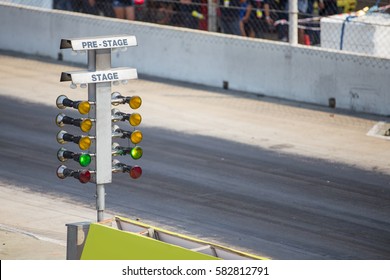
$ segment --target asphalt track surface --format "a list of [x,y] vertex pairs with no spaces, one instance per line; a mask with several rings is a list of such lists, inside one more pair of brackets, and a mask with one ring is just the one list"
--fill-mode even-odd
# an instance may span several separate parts
[[[276,259],[390,259],[390,176],[383,171],[384,167],[364,168],[357,165],[337,162],[317,157],[283,152],[294,146],[286,141],[282,143],[269,143],[270,149],[204,133],[198,134],[147,124],[147,116],[144,115],[143,142],[144,155],[139,162],[143,169],[142,179],[132,181],[127,174],[115,174],[112,184],[106,186],[106,210],[130,218],[137,218],[169,229],[252,253]],[[59,163],[55,155],[60,146],[54,138],[59,129],[53,122],[59,111],[55,106],[13,98],[2,91],[0,98],[0,178],[2,182],[22,186],[35,194],[49,194],[55,197],[66,197],[76,205],[90,205],[93,212],[95,189],[93,184],[80,184],[73,179],[59,180],[54,172]],[[169,108],[175,116],[182,114],[184,119],[189,110],[178,101],[178,106]],[[363,116],[363,122],[374,123],[375,117]],[[318,119],[305,120],[314,127]],[[222,100],[212,105],[226,107]],[[355,146],[353,139],[346,139],[350,146]],[[381,141],[364,136],[375,144]],[[243,95],[238,97],[247,101],[251,98]],[[53,101],[58,94],[51,92]],[[75,146],[69,143],[66,148],[71,149]],[[67,131],[78,132],[74,127]],[[224,127],[223,131],[229,131],[229,127]],[[135,162],[123,159],[131,164]],[[259,117],[253,113],[252,118]]]

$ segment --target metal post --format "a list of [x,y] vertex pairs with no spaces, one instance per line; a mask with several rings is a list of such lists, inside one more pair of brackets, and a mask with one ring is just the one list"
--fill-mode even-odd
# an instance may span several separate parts
[[297,45],[298,43],[298,1],[296,0],[289,0],[289,41],[291,45]]
[[217,31],[217,22],[216,7],[217,5],[216,0],[208,0],[208,31],[215,32]]
[[97,221],[100,222],[104,220],[105,201],[105,188],[104,184],[96,184],[96,201],[97,217]]
[[[111,122],[111,82],[105,82],[101,83],[90,83],[88,86],[88,97],[90,101],[94,102],[94,110],[90,111],[89,117],[96,120],[94,127],[91,131],[95,137],[95,140],[91,146],[91,150],[95,150],[95,160],[92,166],[95,170],[96,196],[97,221],[100,222],[104,220],[105,200],[105,183],[111,183],[112,177],[112,153],[111,149],[112,143],[111,133],[112,135]],[[96,50],[88,50],[88,70],[93,72],[98,71],[109,70],[111,67],[111,49],[100,49]]]

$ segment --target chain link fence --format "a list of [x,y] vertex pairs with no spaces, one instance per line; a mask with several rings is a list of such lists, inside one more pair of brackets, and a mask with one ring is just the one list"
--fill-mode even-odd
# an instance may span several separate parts
[[[289,15],[288,0],[22,0],[5,0],[9,2],[40,7],[57,9],[123,19],[132,20],[206,31],[210,31],[240,36],[285,42],[289,42]],[[390,4],[390,0],[298,0],[298,43],[300,44],[347,51],[361,53],[378,57],[390,58]]]

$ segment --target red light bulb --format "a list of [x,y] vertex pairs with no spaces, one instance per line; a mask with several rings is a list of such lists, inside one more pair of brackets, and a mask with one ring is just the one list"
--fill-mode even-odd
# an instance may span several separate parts
[[129,173],[130,177],[134,179],[138,179],[142,174],[142,170],[140,166],[135,166],[131,168]]
[[87,183],[89,182],[91,178],[91,174],[89,170],[82,170],[81,172],[80,170],[79,177],[79,181],[82,183]]

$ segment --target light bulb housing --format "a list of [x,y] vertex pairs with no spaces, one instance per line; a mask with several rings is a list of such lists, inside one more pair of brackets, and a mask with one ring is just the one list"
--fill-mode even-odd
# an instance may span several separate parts
[[70,100],[67,96],[63,95],[61,95],[57,97],[56,102],[57,108],[62,109],[64,109],[68,107],[72,107],[78,110],[80,114],[84,115],[89,113],[89,112],[91,108],[91,104],[87,101],[74,101]]
[[56,173],[58,178],[63,179],[64,179],[69,176],[70,176],[71,172],[65,165],[60,165],[57,169]]

